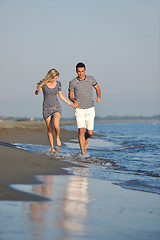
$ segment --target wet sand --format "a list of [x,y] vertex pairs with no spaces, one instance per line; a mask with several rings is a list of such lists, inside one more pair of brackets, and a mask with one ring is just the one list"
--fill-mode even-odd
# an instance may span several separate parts
[[[71,163],[63,162],[59,160],[42,155],[37,154],[18,149],[16,149],[12,143],[21,143],[36,144],[49,145],[45,123],[43,122],[20,122],[4,121],[0,123],[0,200],[4,200],[31,201],[37,201],[43,200],[43,198],[29,194],[17,191],[9,187],[10,184],[34,184],[39,182],[35,177],[37,175],[51,175],[66,174],[68,173],[61,168],[66,167],[73,165]],[[61,129],[61,137],[62,143],[72,138],[77,137],[77,132]]]

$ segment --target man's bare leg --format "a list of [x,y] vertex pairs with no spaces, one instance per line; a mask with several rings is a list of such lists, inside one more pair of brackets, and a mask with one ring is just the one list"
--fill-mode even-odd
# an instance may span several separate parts
[[87,149],[89,145],[88,142],[88,138],[90,138],[93,134],[93,130],[86,130],[85,137],[85,149]]
[[78,138],[81,151],[82,155],[85,155],[85,128],[79,128],[78,131]]

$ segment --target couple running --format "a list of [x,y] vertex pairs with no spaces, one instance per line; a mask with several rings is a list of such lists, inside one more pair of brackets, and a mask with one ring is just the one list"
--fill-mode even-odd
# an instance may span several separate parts
[[44,80],[40,81],[37,85],[37,89],[35,92],[36,95],[38,95],[42,88],[44,97],[43,104],[43,116],[47,126],[48,133],[48,137],[51,147],[51,151],[55,152],[54,144],[53,129],[52,121],[53,119],[56,136],[57,146],[59,147],[61,146],[60,135],[60,128],[59,124],[62,111],[58,98],[59,97],[63,101],[68,104],[75,109],[75,115],[77,124],[78,132],[78,138],[81,151],[82,155],[85,155],[85,151],[88,147],[88,138],[92,136],[94,127],[95,110],[93,96],[92,87],[95,87],[97,97],[95,102],[100,103],[101,91],[94,77],[90,76],[86,76],[86,68],[84,64],[80,62],[76,66],[77,77],[73,79],[73,80],[69,82],[69,98],[71,102],[66,99],[63,94],[61,88],[61,82],[57,80],[59,73],[56,69],[51,69],[47,74]]

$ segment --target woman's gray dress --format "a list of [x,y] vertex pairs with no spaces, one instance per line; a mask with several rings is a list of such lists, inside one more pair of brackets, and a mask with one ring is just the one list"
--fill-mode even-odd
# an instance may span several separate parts
[[46,83],[42,88],[43,92],[43,98],[44,96],[43,103],[43,116],[45,120],[50,116],[54,114],[55,112],[59,112],[61,115],[62,111],[58,98],[57,93],[58,95],[58,91],[61,91],[61,82],[59,81],[58,80],[55,88],[49,88]]

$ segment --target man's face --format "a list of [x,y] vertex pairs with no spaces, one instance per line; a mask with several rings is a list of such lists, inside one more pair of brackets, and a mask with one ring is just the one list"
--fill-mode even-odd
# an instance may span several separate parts
[[85,75],[86,71],[84,67],[80,68],[77,68],[77,73],[79,80],[81,80],[85,79]]

